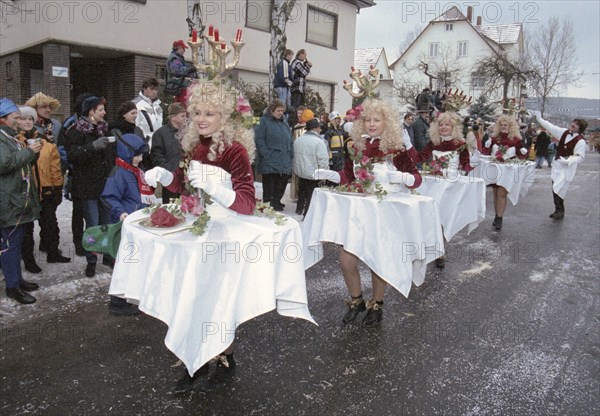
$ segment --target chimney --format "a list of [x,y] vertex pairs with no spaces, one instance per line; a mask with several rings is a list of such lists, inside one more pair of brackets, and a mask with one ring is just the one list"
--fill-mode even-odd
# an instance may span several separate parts
[[473,10],[472,6],[468,6],[467,9],[467,19],[471,24],[472,22],[472,16]]
[[476,26],[477,24],[477,26],[481,26],[482,22],[482,18],[481,16],[477,16]]

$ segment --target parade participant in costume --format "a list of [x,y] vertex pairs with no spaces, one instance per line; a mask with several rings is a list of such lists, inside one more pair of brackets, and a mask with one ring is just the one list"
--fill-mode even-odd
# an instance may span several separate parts
[[[143,172],[139,166],[148,150],[147,146],[141,136],[133,134],[118,134],[116,138],[116,158],[114,167],[106,181],[101,197],[102,201],[110,213],[110,223],[116,223],[123,220],[131,213],[159,201],[154,196],[154,189],[146,183]],[[110,313],[117,316],[126,316],[139,314],[138,308],[124,299],[110,295]]]
[[[411,189],[417,188],[421,184],[422,178],[409,154],[404,147],[402,128],[399,124],[399,117],[390,105],[380,100],[368,98],[363,103],[364,108],[358,119],[354,122],[352,132],[352,149],[361,152],[382,169],[376,169],[376,181],[402,184]],[[377,324],[382,320],[384,295],[387,283],[371,269],[373,296],[368,302],[364,302],[358,265],[358,257],[341,247],[340,252],[340,263],[343,276],[351,297],[348,302],[348,309],[342,320],[345,324],[355,321],[359,313],[366,309],[367,313],[362,320],[363,325],[372,325]],[[316,169],[314,179],[325,180],[345,184],[355,180],[353,160],[349,160],[346,164],[344,170],[339,172],[328,170]],[[388,168],[389,164],[393,164],[394,170]]]
[[457,171],[459,167],[466,172],[470,171],[474,168],[470,165],[471,160],[474,164],[479,158],[479,154],[477,151],[471,158],[467,146],[462,134],[462,129],[460,117],[453,113],[446,112],[432,122],[429,133],[430,139],[422,151],[417,152],[408,139],[405,138],[406,148],[415,162],[423,163],[440,157],[445,156],[449,158],[449,171]]
[[585,157],[586,144],[582,135],[586,129],[588,124],[585,120],[577,118],[573,120],[569,129],[560,128],[543,119],[540,112],[536,111],[530,111],[537,119],[539,124],[553,136],[560,139],[556,148],[555,161],[551,167],[551,176],[553,183],[553,196],[555,208],[555,212],[550,214],[550,218],[560,220],[564,218],[564,199],[569,186],[573,179],[577,169],[577,165],[583,161]]
[[[484,143],[483,154],[500,157],[504,160],[508,160],[513,158],[526,159],[527,153],[527,149],[523,147],[518,124],[514,117],[504,114],[499,117],[493,127],[491,137]],[[508,191],[504,187],[492,184],[493,190],[493,194],[495,213],[495,218],[492,225],[499,232],[502,227],[503,215],[506,208]]]
[[[256,205],[255,192],[251,164],[255,151],[254,143],[251,130],[236,127],[230,118],[235,106],[235,94],[222,88],[216,88],[213,82],[200,82],[192,88],[188,110],[192,122],[187,125],[182,142],[182,147],[192,161],[201,161],[201,169],[188,169],[187,176],[192,186],[209,194],[214,202],[235,212],[248,215],[252,213]],[[183,193],[185,189],[184,180],[184,169],[180,167],[174,173],[160,167],[155,167],[144,174],[149,185],[156,186],[159,182],[173,192]],[[186,371],[174,390],[179,393],[189,390],[200,375],[208,373],[208,362],[191,376]],[[219,370],[225,373],[232,371],[236,365],[233,355],[233,343],[221,355],[217,365]],[[230,175],[230,180],[223,181],[223,175],[215,172],[216,166]]]
[[21,273],[21,247],[26,224],[36,220],[39,216],[40,209],[37,192],[34,182],[32,166],[43,146],[42,142],[38,140],[33,140],[28,144],[23,143],[16,138],[17,119],[19,115],[19,109],[12,101],[6,98],[0,98],[0,256],[0,266],[4,275],[7,296],[23,304],[31,304],[37,300],[27,292],[40,288],[37,284],[25,281]]

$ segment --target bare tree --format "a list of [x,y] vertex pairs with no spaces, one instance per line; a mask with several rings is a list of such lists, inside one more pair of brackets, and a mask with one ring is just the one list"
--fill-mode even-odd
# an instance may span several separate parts
[[494,53],[479,61],[473,70],[473,76],[485,79],[486,85],[483,92],[484,94],[493,95],[500,87],[502,91],[501,100],[502,107],[505,108],[509,100],[508,95],[512,83],[524,83],[532,73],[527,64],[526,59],[524,54],[519,55],[512,63],[505,51]]
[[417,38],[419,36],[423,29],[422,25],[417,25],[413,27],[413,28],[405,37],[398,47],[398,56],[402,56],[402,55],[412,44]]
[[[201,4],[201,0],[187,0],[187,22],[189,30],[189,36],[191,37],[193,29],[197,30],[198,36],[200,37],[204,34],[205,27],[203,24]],[[198,58],[200,63],[204,63],[204,50],[203,45],[199,49],[199,53]]]
[[269,89],[271,92],[274,79],[274,74],[277,63],[282,59],[285,51],[287,42],[286,29],[286,25],[297,0],[274,0],[272,7],[271,41],[271,47],[269,53]]
[[558,17],[553,17],[536,29],[533,33],[528,44],[530,64],[534,71],[532,78],[532,88],[541,99],[541,114],[544,115],[546,104],[548,97],[559,92],[572,85],[576,85],[582,74],[575,71],[577,61],[573,21],[568,17],[563,17],[562,21]]

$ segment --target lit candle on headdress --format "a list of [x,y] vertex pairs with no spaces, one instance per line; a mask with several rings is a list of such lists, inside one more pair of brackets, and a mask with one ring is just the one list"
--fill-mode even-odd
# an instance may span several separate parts
[[240,29],[238,29],[236,35],[235,41],[238,42],[240,42],[242,38],[242,30]]
[[209,25],[208,34],[209,37],[212,37],[213,36],[213,32],[214,28],[213,25]]
[[192,42],[197,42],[197,31],[198,30],[194,29],[192,31]]
[[226,45],[224,41],[222,41],[221,44],[221,49],[224,50],[226,49]]
[[217,43],[219,40],[219,31],[218,29],[214,29],[214,39]]

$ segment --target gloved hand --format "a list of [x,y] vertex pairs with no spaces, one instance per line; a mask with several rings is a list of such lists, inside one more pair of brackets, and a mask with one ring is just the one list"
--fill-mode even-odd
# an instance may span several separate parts
[[92,146],[95,151],[99,151],[109,146],[110,140],[108,137],[101,137],[97,139],[92,143]]
[[316,180],[327,180],[339,184],[341,180],[340,174],[337,172],[332,170],[324,169],[316,169],[313,175],[313,179]]
[[472,165],[478,163],[480,160],[480,153],[478,150],[474,150],[476,151],[471,155],[470,156],[470,164]]
[[387,176],[388,174],[388,179],[390,183],[403,184],[407,186],[411,186],[415,183],[415,179],[414,175],[405,172],[397,171],[388,171]]
[[514,146],[510,146],[512,147],[509,147],[503,156],[503,160],[507,160],[511,158],[516,156],[516,150]]
[[526,155],[528,152],[528,150],[526,148],[522,147],[521,149],[520,147],[520,152],[522,155]]
[[490,148],[492,144],[492,140],[490,139],[489,139],[485,142],[484,146],[487,148]]
[[188,171],[188,178],[191,184],[194,188],[201,189],[205,192],[210,195],[213,200],[226,207],[230,207],[234,203],[236,196],[235,191],[227,188],[223,185],[219,174],[215,174],[216,170],[212,175],[210,172],[210,168],[215,168],[210,165],[202,165],[203,169],[192,170]]
[[527,110],[529,115],[537,118],[541,118],[541,112],[536,110],[529,110],[529,109]]
[[555,161],[563,165],[568,166],[569,162],[569,159],[564,157],[561,157]]
[[568,162],[569,167],[570,166],[579,162],[579,158],[575,156],[574,156],[567,158]]
[[152,187],[156,187],[159,181],[164,187],[170,185],[173,180],[173,174],[167,170],[161,167],[155,167],[145,172],[144,177],[147,183]]
[[293,83],[291,80],[288,79],[284,82],[289,86],[287,87],[292,87]]

